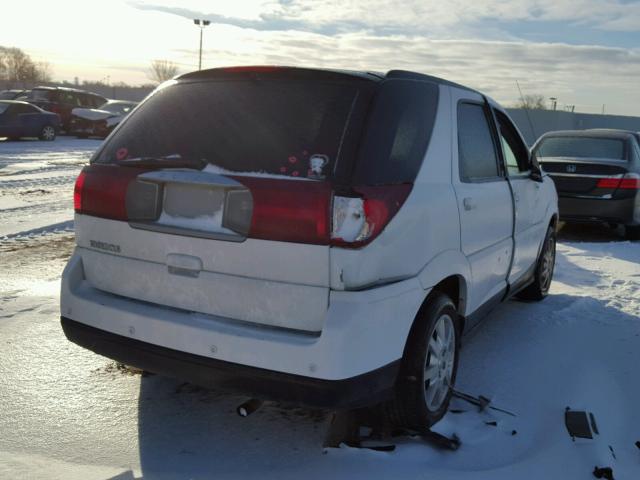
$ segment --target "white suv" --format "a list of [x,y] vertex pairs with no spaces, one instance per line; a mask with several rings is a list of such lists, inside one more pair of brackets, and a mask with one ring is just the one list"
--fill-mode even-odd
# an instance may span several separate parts
[[382,403],[394,423],[419,429],[432,424],[445,414],[456,374],[460,337],[496,304],[514,295],[539,301],[548,291],[554,267],[557,200],[553,182],[541,172],[507,113],[491,99],[469,88],[413,72],[391,71],[387,74],[271,67],[238,67],[188,73],[158,88],[114,131],[78,177],[74,198],[77,247],[63,274],[61,298],[62,327],[69,340],[111,358],[142,369],[256,397],[325,408],[352,408]]

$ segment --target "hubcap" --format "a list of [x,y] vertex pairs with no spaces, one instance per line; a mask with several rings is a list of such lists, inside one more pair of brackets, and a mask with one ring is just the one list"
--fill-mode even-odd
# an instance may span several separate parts
[[432,335],[429,340],[424,371],[425,397],[427,406],[430,411],[437,411],[442,405],[446,397],[451,384],[454,366],[456,342],[454,324],[452,319],[447,313],[437,319]]
[[53,127],[48,126],[43,129],[43,138],[45,138],[47,140],[52,140],[55,136],[55,131],[53,128]]
[[547,242],[545,250],[542,259],[542,263],[540,271],[540,284],[543,290],[546,291],[549,289],[552,279],[555,261],[555,241],[553,237],[550,237]]

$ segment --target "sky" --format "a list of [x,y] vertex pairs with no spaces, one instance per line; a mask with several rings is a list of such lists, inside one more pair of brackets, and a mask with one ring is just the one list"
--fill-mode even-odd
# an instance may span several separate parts
[[323,0],[242,0],[214,1],[192,0],[55,0],[24,0],[5,4],[0,9],[0,45],[21,47],[36,60],[49,62],[55,80],[101,80],[105,82],[149,83],[148,69],[153,59],[165,59],[176,63],[182,73],[198,68],[199,29],[193,24],[194,17],[212,21],[203,33],[203,68],[233,65],[269,64],[386,71],[397,68],[428,73],[476,88],[509,107],[518,100],[517,80],[523,93],[557,98],[559,110],[575,105],[576,111],[640,116],[640,0],[402,0]]

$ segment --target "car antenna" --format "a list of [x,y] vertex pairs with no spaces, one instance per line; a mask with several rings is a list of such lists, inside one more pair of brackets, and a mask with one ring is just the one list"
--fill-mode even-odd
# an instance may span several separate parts
[[530,116],[529,109],[524,99],[518,80],[516,79],[515,81],[519,92],[522,105],[525,110],[528,121],[530,125],[531,130],[534,136],[534,143],[538,136],[533,125],[533,123]]

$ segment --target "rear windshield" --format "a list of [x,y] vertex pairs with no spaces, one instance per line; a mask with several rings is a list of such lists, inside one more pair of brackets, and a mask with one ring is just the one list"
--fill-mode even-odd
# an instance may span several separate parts
[[305,72],[306,78],[268,77],[220,79],[197,82],[180,82],[157,91],[136,110],[109,139],[92,161],[100,163],[110,163],[137,158],[203,160],[221,173],[257,173],[316,180],[330,180],[339,185],[372,185],[413,182],[420,168],[434,124],[438,101],[438,86],[430,82],[405,79],[389,79],[379,82],[352,77],[324,79],[321,73],[312,72],[312,78]]
[[174,84],[158,91],[146,101],[141,106],[111,138],[95,160],[100,163],[110,163],[128,158],[149,157],[163,157],[203,160],[225,172],[253,172],[321,180],[331,176],[340,151],[353,106],[359,93],[358,82],[287,81],[263,79],[239,79]]
[[624,141],[620,139],[585,137],[547,137],[541,141],[535,152],[537,157],[565,157],[588,158],[601,158],[621,160],[625,160],[625,154]]

